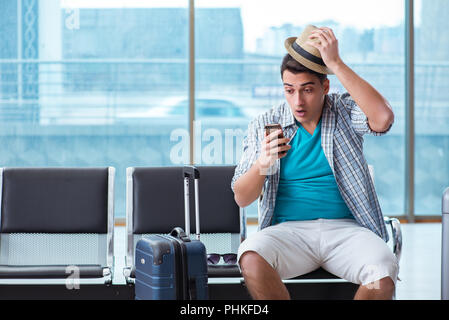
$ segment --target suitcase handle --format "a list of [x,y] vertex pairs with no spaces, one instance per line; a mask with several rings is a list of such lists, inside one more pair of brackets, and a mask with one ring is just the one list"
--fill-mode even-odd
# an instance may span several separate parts
[[199,170],[194,166],[184,166],[183,169],[183,173],[184,177],[187,177],[191,179],[199,179],[200,177]]
[[199,189],[198,182],[200,178],[200,174],[198,169],[194,166],[183,166],[184,185],[185,217],[185,231],[188,237],[190,237],[190,202],[189,185],[189,181],[193,179],[194,181],[195,203],[195,212],[196,234],[196,239],[200,241],[200,228],[199,205]]
[[191,241],[189,237],[186,234],[183,229],[179,227],[175,227],[171,232],[170,235],[177,238],[181,239],[184,242],[189,242]]

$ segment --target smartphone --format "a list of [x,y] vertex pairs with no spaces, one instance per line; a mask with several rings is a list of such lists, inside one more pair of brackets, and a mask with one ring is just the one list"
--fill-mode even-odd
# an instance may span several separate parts
[[[278,130],[282,130],[282,128],[280,124],[268,124],[270,125],[265,125],[265,128],[266,136],[271,134],[273,132]],[[277,137],[279,138],[283,138],[283,133],[282,133]]]
[[[282,126],[279,124],[268,124],[270,125],[265,125],[265,134],[266,136],[269,135],[273,132],[278,131],[276,130],[281,130],[281,132],[278,136],[278,139],[284,138],[284,136],[282,130]],[[281,152],[278,154],[284,154],[287,152],[285,151]],[[278,146],[283,146],[286,144],[284,143],[285,144],[281,144]]]

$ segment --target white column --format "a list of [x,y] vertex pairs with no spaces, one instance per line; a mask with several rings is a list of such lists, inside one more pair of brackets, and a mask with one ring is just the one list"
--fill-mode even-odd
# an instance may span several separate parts
[[39,0],[39,58],[42,62],[39,66],[39,100],[41,109],[40,116],[40,120],[41,124],[50,124],[52,118],[58,118],[64,115],[64,104],[62,102],[64,93],[62,84],[63,80],[62,73],[64,69],[62,65],[58,63],[46,63],[46,61],[56,62],[62,60],[62,8],[59,0]]

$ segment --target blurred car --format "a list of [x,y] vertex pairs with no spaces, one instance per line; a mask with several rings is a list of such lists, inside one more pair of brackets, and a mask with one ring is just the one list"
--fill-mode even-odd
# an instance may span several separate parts
[[[227,100],[219,99],[195,99],[195,117],[198,118],[221,117],[245,117],[241,110],[238,106],[231,102]],[[165,107],[166,115],[169,116],[183,116],[187,117],[189,110],[189,101],[185,99],[177,103],[172,106]]]
[[[188,120],[189,110],[189,100],[184,97],[180,98],[170,98],[163,102],[161,102],[155,107],[146,107],[144,110],[143,106],[138,110],[124,110],[117,113],[117,118],[125,122],[147,122],[153,119],[157,119],[157,121],[169,121],[171,122],[175,120],[184,121]],[[238,105],[228,100],[216,98],[195,99],[195,116],[196,120],[204,119],[224,121],[229,122],[229,121],[238,122],[242,121],[246,122],[248,117]]]

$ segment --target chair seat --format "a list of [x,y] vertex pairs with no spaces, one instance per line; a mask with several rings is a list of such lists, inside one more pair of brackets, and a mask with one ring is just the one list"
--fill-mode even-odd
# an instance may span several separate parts
[[[237,265],[208,265],[208,278],[229,277],[242,277],[239,269]],[[323,279],[340,279],[340,278],[331,273],[328,272],[322,268],[320,268],[307,274],[296,277],[290,280],[299,280],[318,279],[322,280]]]
[[63,265],[19,266],[0,265],[0,279],[63,279],[74,273],[74,267],[79,268],[79,278],[100,278],[104,277],[104,268],[100,265],[79,265],[75,266]]
[[209,278],[228,277],[242,277],[238,266],[236,265],[208,265],[208,276]]
[[318,269],[307,274],[303,275],[293,278],[293,280],[297,280],[316,279],[340,279],[340,278],[331,273],[327,271],[322,268],[318,268]]

